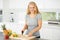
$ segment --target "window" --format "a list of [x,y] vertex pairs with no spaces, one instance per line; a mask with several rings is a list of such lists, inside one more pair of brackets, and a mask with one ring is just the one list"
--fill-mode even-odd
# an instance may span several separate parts
[[56,13],[54,12],[44,12],[40,13],[42,14],[42,19],[43,21],[54,20],[56,19]]

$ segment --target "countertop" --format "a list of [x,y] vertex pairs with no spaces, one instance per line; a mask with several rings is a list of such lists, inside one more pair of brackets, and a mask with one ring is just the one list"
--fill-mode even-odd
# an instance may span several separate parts
[[[49,40],[47,39],[36,38],[34,39],[30,39],[33,40]],[[9,38],[9,40],[10,40],[10,39]],[[16,40],[16,39],[15,38],[15,40]],[[26,40],[27,40],[27,39],[26,38]]]
[[[0,32],[0,40],[5,40],[4,37],[3,32]],[[47,40],[47,39],[35,38],[33,39],[30,40]],[[10,40],[12,39],[7,39]],[[16,39],[15,38],[15,40],[16,40]]]

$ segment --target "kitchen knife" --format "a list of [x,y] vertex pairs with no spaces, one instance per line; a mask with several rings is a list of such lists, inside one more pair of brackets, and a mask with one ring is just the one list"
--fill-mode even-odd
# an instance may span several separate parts
[[22,31],[22,36],[24,32],[25,31]]

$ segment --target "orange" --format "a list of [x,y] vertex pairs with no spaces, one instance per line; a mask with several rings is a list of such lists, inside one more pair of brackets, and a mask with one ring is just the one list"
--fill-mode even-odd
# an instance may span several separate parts
[[10,33],[13,31],[11,30],[6,30]]

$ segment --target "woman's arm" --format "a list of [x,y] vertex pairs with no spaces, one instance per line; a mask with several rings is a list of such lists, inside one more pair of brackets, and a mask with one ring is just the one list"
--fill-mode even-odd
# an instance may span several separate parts
[[27,23],[26,25],[25,23],[23,30],[29,29],[28,28]]
[[27,35],[32,36],[32,34],[40,30],[42,26],[42,20],[38,20],[38,26],[34,29]]
[[27,21],[25,21],[25,24],[23,30],[24,32],[27,28],[28,29]]
[[23,30],[24,32],[27,28],[28,30],[27,20],[27,16],[26,14],[25,20],[25,24]]

